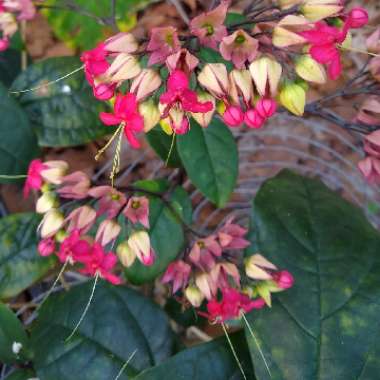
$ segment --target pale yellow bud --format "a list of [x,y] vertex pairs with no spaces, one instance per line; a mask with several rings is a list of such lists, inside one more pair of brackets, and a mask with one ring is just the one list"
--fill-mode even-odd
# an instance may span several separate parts
[[320,84],[326,83],[327,79],[326,71],[322,65],[317,62],[309,55],[304,55],[296,60],[295,65],[295,69],[297,74],[303,79],[309,82],[312,82]]
[[145,132],[149,132],[153,127],[159,123],[160,119],[160,113],[157,103],[156,105],[152,99],[151,99],[139,104],[139,112],[144,119],[144,130]]
[[305,27],[309,22],[304,16],[289,15],[280,21],[275,27],[273,31],[273,36],[272,41],[275,47],[285,47],[293,45],[302,44],[307,42],[306,39],[298,34],[297,31],[302,29],[302,27]]
[[150,241],[150,237],[146,231],[137,231],[130,236],[128,240],[128,244],[131,249],[141,262],[145,265],[151,265],[154,259],[153,250],[152,252]]
[[303,3],[303,0],[278,0],[278,2],[280,6],[281,9],[287,9],[292,7],[298,4],[299,4]]
[[136,255],[129,245],[127,240],[119,244],[116,250],[117,256],[118,254],[119,259],[123,266],[128,267],[132,266],[135,261],[136,257]]
[[279,96],[281,104],[292,113],[298,116],[302,116],[303,115],[306,102],[306,94],[305,90],[301,85],[294,83],[286,83],[282,88],[280,92],[280,96]]
[[39,213],[43,214],[54,208],[56,201],[56,197],[54,193],[50,192],[44,192],[38,199],[36,203],[36,212]]
[[256,254],[249,257],[245,262],[245,269],[247,276],[253,279],[258,280],[267,280],[272,279],[271,273],[265,269],[273,270],[277,270],[276,266],[269,261],[260,254]]
[[39,226],[41,237],[42,239],[53,236],[54,234],[60,230],[64,223],[64,218],[63,214],[56,209],[51,209],[53,210],[48,211],[45,215]]
[[111,82],[119,82],[131,79],[135,77],[140,74],[141,70],[140,64],[137,59],[133,56],[129,54],[125,53],[121,53],[117,55],[117,56],[110,66],[106,72],[105,77]]
[[187,299],[194,307],[200,307],[205,297],[204,296],[201,292],[198,287],[194,286],[188,286],[185,290],[185,292],[184,292]]
[[117,237],[120,233],[121,229],[120,225],[116,222],[115,221],[106,219],[100,224],[96,234],[95,240],[101,244],[103,246],[107,245],[109,243],[117,238]]
[[143,69],[139,75],[134,79],[131,85],[130,92],[135,94],[138,101],[143,99],[150,95],[159,88],[162,82],[160,75],[156,71],[152,69]]
[[227,69],[225,65],[221,63],[209,63],[211,64],[206,64],[198,76],[198,82],[207,90],[217,98],[223,98],[228,94],[229,84]]
[[343,9],[343,4],[342,6],[341,0],[306,0],[304,4],[301,8],[301,12],[309,21],[316,22],[329,17],[333,16],[337,14]]
[[51,184],[55,184],[56,185],[61,184],[62,180],[62,179],[65,175],[67,171],[69,166],[68,166],[67,162],[58,160],[54,161],[48,161],[43,164],[48,168],[42,170],[41,173],[42,178],[47,182]]
[[230,72],[229,76],[230,80],[230,95],[236,105],[239,103],[239,96],[242,96],[247,105],[253,97],[253,85],[251,76],[249,70],[239,70],[235,69]]

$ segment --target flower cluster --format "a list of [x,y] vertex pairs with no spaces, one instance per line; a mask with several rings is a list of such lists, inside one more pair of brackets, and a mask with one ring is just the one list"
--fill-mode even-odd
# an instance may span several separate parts
[[[196,240],[190,250],[184,253],[183,258],[170,264],[162,278],[162,283],[171,283],[172,293],[182,292],[184,301],[188,302],[198,309],[206,299],[207,303],[207,313],[198,312],[215,322],[222,322],[229,319],[238,318],[242,313],[261,308],[267,305],[271,305],[271,293],[284,290],[293,286],[293,277],[288,271],[279,271],[276,266],[259,254],[252,255],[244,261],[240,251],[248,247],[250,243],[245,238],[247,230],[229,220],[216,233]],[[244,265],[244,275],[239,274],[240,265]]]
[[35,15],[36,11],[35,7],[31,0],[0,0],[0,32],[1,36],[0,41],[0,51],[6,50],[9,46],[10,42],[10,38],[15,34],[18,29],[18,25],[17,22],[19,21],[32,19]]
[[[341,0],[279,0],[277,5],[252,15],[248,14],[244,22],[227,25],[229,1],[223,0],[215,9],[201,14],[191,20],[188,32],[180,35],[173,26],[153,28],[148,39],[139,41],[130,33],[120,33],[106,40],[93,49],[82,54],[86,77],[93,89],[96,98],[113,102],[114,113],[101,113],[100,117],[105,125],[121,125],[131,146],[136,148],[140,146],[136,133],[149,130],[159,123],[167,133],[183,134],[189,130],[189,118],[193,117],[201,126],[207,127],[215,113],[219,114],[229,127],[238,127],[244,124],[250,128],[261,128],[276,111],[278,103],[296,115],[303,115],[306,100],[307,82],[322,84],[329,78],[335,81],[342,73],[340,49],[349,47],[350,30],[363,27],[369,20],[365,10],[359,7],[346,11]],[[204,62],[199,48],[214,49],[218,63]]]
[[[119,260],[122,264],[128,266],[137,258],[145,265],[152,265],[156,255],[151,247],[148,233],[149,225],[149,199],[144,196],[132,196],[127,198],[125,194],[110,186],[91,186],[90,178],[83,172],[77,171],[67,175],[68,165],[63,161],[47,161],[33,160],[30,165],[24,188],[25,198],[33,190],[41,192],[36,204],[36,212],[43,215],[39,228],[41,240],[38,246],[39,255],[45,256],[56,255],[60,262],[73,265],[79,264],[79,273],[91,276],[98,276],[114,284],[119,284],[122,280],[112,272]],[[120,242],[117,248],[120,261],[116,254],[110,251],[118,239],[122,240],[122,223],[127,231],[128,239]],[[128,258],[125,257],[125,250],[128,250]]]

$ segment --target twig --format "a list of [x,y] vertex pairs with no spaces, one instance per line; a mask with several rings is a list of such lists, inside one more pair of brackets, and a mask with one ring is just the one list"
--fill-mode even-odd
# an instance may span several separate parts
[[187,14],[179,0],[168,0],[168,2],[172,4],[176,9],[178,13],[184,22],[188,25],[190,22],[190,20]]

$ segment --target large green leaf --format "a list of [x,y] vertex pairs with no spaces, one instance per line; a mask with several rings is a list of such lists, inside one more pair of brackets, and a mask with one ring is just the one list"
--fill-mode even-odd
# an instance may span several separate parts
[[232,134],[226,125],[224,125],[219,119],[214,119],[207,128],[203,128],[192,119],[190,132],[178,137],[177,148],[183,164],[193,184],[209,199],[221,208],[228,201],[236,183],[238,172],[238,154],[236,144]]
[[[65,79],[33,91],[19,94],[19,101],[26,111],[37,132],[39,144],[43,146],[59,147],[80,145],[86,143],[106,134],[110,133],[111,129],[103,126],[98,117],[99,112],[104,110],[104,104],[95,99],[90,88],[85,79],[83,71],[79,71]],[[82,63],[75,57],[62,57],[58,58],[50,58],[32,65],[18,76],[11,87],[15,91],[39,87],[49,82],[53,82],[81,67]]]
[[97,286],[89,310],[74,337],[65,343],[77,323],[90,296],[93,280],[72,289],[68,292],[53,296],[42,306],[39,317],[31,335],[31,345],[35,350],[34,367],[40,380],[73,380],[73,374],[80,374],[80,380],[97,380],[114,379],[124,364],[131,356],[133,352],[137,351],[119,380],[125,380],[134,376],[144,369],[159,363],[171,355],[173,350],[174,336],[170,328],[168,319],[164,313],[158,306],[135,291],[122,286],[113,286],[100,281]]
[[34,372],[32,370],[20,369],[15,371],[6,377],[5,380],[31,380],[36,379]]
[[[8,93],[7,89],[0,83],[0,115],[1,119],[0,138],[0,175],[15,175],[26,174],[29,162],[38,155],[39,151],[37,143],[37,139],[30,126],[27,116],[17,103]],[[0,178],[0,182],[10,182],[11,180]]]
[[11,48],[7,50],[0,53],[0,81],[6,86],[10,86],[13,81],[21,70],[21,52]]
[[318,180],[306,178],[285,170],[276,177],[266,182],[258,193],[254,202],[253,217],[259,251],[278,266],[289,270],[295,277],[294,288],[275,296],[272,309],[251,312],[249,320],[271,369],[272,378],[268,374],[253,338],[247,334],[258,379],[305,380],[351,380],[378,379],[380,372],[380,326],[379,322],[380,308],[380,237],[359,209],[341,198]]
[[[214,380],[242,380],[243,376],[232,353],[231,349],[225,338],[221,338],[208,343],[199,345],[181,352],[166,361],[160,365],[146,370],[136,377],[136,380],[161,380],[165,379],[176,380],[203,380],[207,379]],[[253,371],[246,344],[241,333],[231,335],[231,340],[240,362],[243,368],[244,373],[247,379],[254,380]]]
[[[96,20],[78,12],[67,11],[60,9],[51,9],[44,12],[57,37],[67,43],[72,47],[83,49],[92,49],[99,42],[105,39],[105,33],[113,33],[110,27],[106,28]],[[147,0],[124,0],[116,2],[117,8],[117,18],[119,26],[123,29],[135,26],[136,20],[134,13],[147,3]],[[76,0],[72,2],[79,6],[85,11],[93,14],[99,17],[109,17],[111,12],[110,0],[98,0],[94,1],[82,0]],[[55,0],[50,0],[48,5],[61,5],[63,1]]]
[[8,298],[16,295],[39,279],[51,269],[55,262],[53,258],[46,258],[40,257],[37,251],[37,247],[38,237],[36,232],[40,219],[38,215],[31,213],[23,213],[21,214],[14,214],[0,219],[0,299]]
[[[137,260],[130,268],[126,268],[126,274],[129,280],[135,284],[140,284],[153,281],[158,276],[164,272],[170,262],[174,261],[180,252],[184,245],[184,235],[183,228],[178,218],[180,215],[187,223],[191,223],[192,208],[190,199],[185,191],[178,186],[172,193],[170,197],[170,202],[176,213],[166,206],[164,202],[155,196],[150,196],[150,213],[149,211],[150,226],[149,233],[152,245],[156,254],[156,258],[154,264],[148,267],[143,265]],[[135,185],[139,188],[155,192],[162,192],[168,189],[169,184],[164,181],[140,181]]]
[[[0,303],[0,362],[7,363],[15,363],[25,357],[25,350],[27,350],[28,338],[19,319],[15,315],[11,310],[7,308],[4,304]],[[21,346],[17,347],[20,343]],[[15,347],[17,350],[15,353]]]

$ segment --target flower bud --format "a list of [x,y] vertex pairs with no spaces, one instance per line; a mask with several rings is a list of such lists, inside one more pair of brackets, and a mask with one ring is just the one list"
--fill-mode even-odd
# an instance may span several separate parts
[[160,119],[160,112],[158,106],[159,105],[156,105],[152,99],[151,99],[139,104],[139,108],[138,109],[140,114],[144,119],[144,130],[145,132],[149,132],[153,127],[159,123]]
[[136,257],[136,255],[133,250],[129,247],[128,241],[125,241],[118,245],[116,252],[123,266],[128,268],[128,267],[132,266],[135,261]]
[[40,255],[44,257],[49,256],[55,251],[55,243],[54,239],[50,237],[50,238],[43,239],[39,242],[38,247],[38,251]]
[[244,119],[244,114],[240,107],[236,106],[228,106],[226,110],[223,115],[223,119],[226,124],[231,127],[238,127],[243,123]]
[[246,105],[249,103],[253,96],[253,88],[252,79],[249,70],[239,70],[235,69],[230,72],[230,94],[235,104],[239,104],[239,96],[242,96],[243,99]]
[[114,95],[115,89],[115,85],[113,84],[105,83],[101,83],[96,85],[93,87],[93,93],[95,98],[102,101],[106,101],[111,99]]
[[146,231],[137,231],[130,236],[128,240],[128,244],[133,252],[141,262],[143,265],[149,266],[153,264],[155,259],[154,251],[151,247],[150,241],[150,237]]
[[280,96],[279,96],[281,104],[287,109],[294,114],[298,116],[302,116],[303,115],[306,102],[306,93],[304,89],[301,85],[295,83],[289,82],[282,87],[280,92]]
[[42,239],[44,239],[52,236],[63,226],[64,222],[64,218],[63,214],[56,209],[51,209],[53,210],[48,211],[45,215],[39,226],[40,232]]
[[198,82],[207,90],[213,95],[218,98],[224,98],[228,95],[229,83],[227,70],[225,65],[220,63],[209,63],[211,64],[206,64],[198,76]]
[[348,22],[351,28],[355,28],[354,29],[363,27],[364,26],[368,23],[369,18],[368,14],[366,10],[360,7],[357,7],[352,9],[349,13],[348,18]]
[[256,110],[260,116],[264,119],[270,118],[270,117],[274,115],[277,109],[277,104],[273,99],[267,98],[262,98],[257,102],[256,106]]
[[137,59],[133,56],[129,54],[125,53],[119,53],[111,65],[106,72],[105,75],[111,82],[120,82],[131,79],[135,77],[140,74],[141,70],[140,64]]
[[78,199],[82,199],[86,197],[90,187],[91,183],[89,177],[85,173],[80,171],[79,170],[62,178],[62,186],[57,191],[60,195],[63,198]]
[[321,20],[335,15],[339,13],[343,8],[341,0],[306,0],[304,4],[301,8],[301,12],[309,21],[316,22]]
[[8,38],[3,38],[1,39],[0,40],[0,52],[7,50],[9,47],[10,43]]
[[269,271],[277,270],[277,267],[260,254],[256,254],[249,257],[245,262],[245,269],[247,276],[253,279],[258,280],[271,280],[272,276]]
[[194,307],[200,307],[205,297],[204,296],[201,292],[197,286],[188,286],[185,290],[185,292],[184,292],[187,299]]
[[133,35],[134,34],[121,32],[107,39],[104,44],[104,50],[111,53],[131,53],[135,52],[138,48],[138,43]]
[[322,84],[326,83],[327,78],[325,69],[321,64],[317,62],[309,55],[303,55],[296,60],[295,65],[295,69],[297,74],[303,79],[307,81]]
[[47,169],[42,169],[41,171],[41,175],[44,180],[49,183],[57,185],[60,184],[63,177],[66,173],[68,169],[68,164],[64,161],[56,160],[58,161],[51,161],[43,162]]
[[36,203],[36,212],[42,214],[46,213],[54,207],[56,202],[56,197],[54,193],[52,192],[44,192],[38,199]]
[[261,96],[266,96],[267,91],[267,87],[271,96],[273,97],[276,95],[278,86],[282,73],[282,67],[280,63],[273,59],[265,56],[256,60],[250,64],[249,69],[257,90]]
[[244,117],[244,121],[245,123],[249,128],[258,129],[262,127],[265,121],[265,119],[261,116],[259,114],[256,109],[250,108],[252,109],[247,110]]
[[196,95],[198,95],[198,100],[201,102],[205,102],[209,101],[212,102],[213,106],[213,110],[205,113],[191,113],[192,117],[204,128],[208,126],[211,121],[215,111],[215,104],[216,102],[214,97],[208,93],[206,92],[200,92]]
[[131,85],[130,92],[134,93],[138,102],[150,95],[159,88],[162,82],[160,75],[156,71],[152,69],[143,69],[139,75],[133,80]]
[[121,228],[119,224],[115,221],[106,219],[99,226],[96,235],[95,240],[101,244],[102,246],[106,246],[109,243],[115,240],[120,233],[121,232]]
[[189,125],[189,121],[185,114],[183,110],[177,107],[172,107],[169,112],[169,120],[171,129],[177,134],[183,134],[187,133],[190,127]]
[[297,32],[302,30],[308,25],[309,21],[302,16],[290,15],[280,21],[275,27],[273,31],[273,35],[272,40],[273,45],[277,47],[285,47],[299,44],[303,44],[307,42],[305,38],[299,35]]
[[298,4],[300,4],[305,0],[278,0],[279,6],[280,4],[281,9],[287,9],[292,7]]
[[280,289],[287,289],[292,287],[294,283],[294,279],[292,275],[292,274],[287,271],[282,271],[275,273],[273,276],[273,278],[277,285]]
[[93,225],[96,219],[96,211],[91,207],[85,205],[73,210],[66,219],[69,221],[68,232],[72,232],[74,230],[80,230],[83,234],[89,231]]

